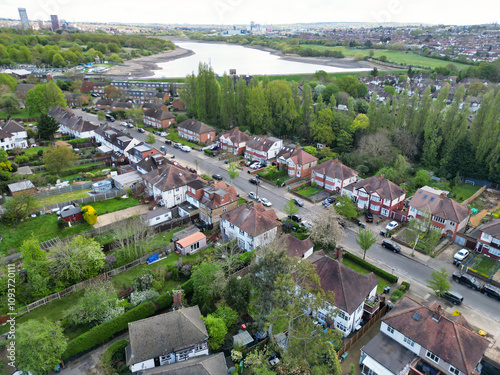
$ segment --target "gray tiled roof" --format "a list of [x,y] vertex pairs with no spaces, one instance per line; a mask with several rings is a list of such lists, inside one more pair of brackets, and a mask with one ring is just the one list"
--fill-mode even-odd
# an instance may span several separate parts
[[207,356],[202,356],[184,361],[149,369],[142,372],[142,375],[227,375],[228,371],[223,353],[221,352],[216,354]]

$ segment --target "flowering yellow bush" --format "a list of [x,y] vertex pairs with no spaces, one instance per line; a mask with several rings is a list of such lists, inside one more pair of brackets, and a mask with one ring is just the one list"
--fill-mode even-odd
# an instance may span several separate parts
[[93,225],[96,223],[97,219],[97,211],[91,206],[90,205],[82,207],[82,211],[83,217],[88,224]]

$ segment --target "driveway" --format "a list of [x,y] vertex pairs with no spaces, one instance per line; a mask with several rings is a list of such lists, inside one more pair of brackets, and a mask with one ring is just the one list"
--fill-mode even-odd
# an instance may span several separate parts
[[95,223],[94,228],[98,228],[118,221],[128,218],[135,215],[140,215],[148,212],[148,205],[141,205],[133,207],[107,214],[102,215],[98,217],[96,224]]

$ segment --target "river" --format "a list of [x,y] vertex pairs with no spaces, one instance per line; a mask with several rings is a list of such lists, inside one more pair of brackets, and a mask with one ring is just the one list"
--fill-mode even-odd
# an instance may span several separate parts
[[[318,70],[323,70],[330,73],[356,71],[368,71],[368,68],[355,67],[360,65],[356,62],[352,62],[353,68],[346,68],[335,66],[324,65],[313,63],[307,63],[290,60],[260,49],[249,48],[233,44],[214,43],[192,42],[188,41],[186,42],[176,42],[177,46],[195,52],[192,55],[167,62],[160,62],[156,64],[162,69],[154,71],[154,75],[150,78],[164,78],[183,77],[194,72],[196,73],[200,62],[207,63],[211,65],[216,74],[221,75],[225,72],[229,74],[229,69],[236,69],[236,73],[240,75],[274,75],[297,74],[306,74],[313,73]],[[340,65],[346,65],[343,60]]]

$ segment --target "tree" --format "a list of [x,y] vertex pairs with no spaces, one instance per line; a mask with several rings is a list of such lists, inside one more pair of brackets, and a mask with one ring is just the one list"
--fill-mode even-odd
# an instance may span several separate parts
[[364,260],[366,256],[366,253],[376,241],[377,237],[375,233],[369,229],[362,229],[360,228],[358,232],[356,242],[364,252],[363,259]]
[[139,105],[134,104],[131,109],[127,110],[126,112],[126,116],[132,120],[134,124],[141,124],[143,121],[144,116],[144,112]]
[[[370,76],[375,77],[379,76],[378,75],[378,71],[377,67],[374,67],[370,72]],[[371,50],[370,52],[372,52]],[[371,56],[372,58],[372,55]]]
[[271,123],[271,114],[268,102],[266,98],[266,93],[264,87],[257,86],[247,89],[246,100],[246,121],[253,133],[266,133],[270,131]]
[[145,139],[146,143],[150,144],[154,144],[156,141],[156,139],[152,133],[149,133],[146,137]]
[[17,86],[17,82],[16,81],[11,75],[3,73],[0,73],[0,83],[1,85],[5,85],[9,87],[11,91],[14,91]]
[[222,79],[220,101],[220,108],[221,124],[224,129],[231,129],[236,122],[236,110],[235,93],[233,81],[232,77],[227,76],[225,72]]
[[98,121],[102,121],[101,122],[106,120],[106,113],[103,111],[101,110],[97,112],[97,117]]
[[313,105],[312,92],[310,85],[306,82],[303,87],[303,101],[301,109],[301,118],[302,122],[304,125],[308,125],[313,121],[314,115]]
[[43,158],[43,161],[47,170],[52,171],[58,174],[62,169],[70,167],[78,158],[73,149],[66,147],[50,147],[47,151]]
[[428,172],[425,170],[418,170],[415,174],[413,180],[417,188],[428,185],[430,181],[430,177]]
[[316,155],[318,150],[317,149],[316,147],[310,146],[305,146],[304,149],[305,152],[309,154],[314,156],[315,155]]
[[239,174],[238,164],[233,162],[234,163],[230,163],[228,169],[228,174],[231,182],[240,175]]
[[331,109],[327,108],[318,112],[317,117],[314,121],[309,124],[310,134],[312,139],[323,144],[328,145],[332,145],[335,140],[335,135],[332,128],[333,120],[333,113]]
[[334,248],[341,240],[344,234],[343,230],[338,221],[338,217],[334,210],[328,209],[327,208],[326,213],[317,213],[312,219],[313,225],[310,236],[313,242],[323,247],[328,251]]
[[61,90],[53,80],[52,80],[45,84],[38,84],[32,89],[28,91],[27,97],[25,105],[30,114],[47,113],[51,109],[57,106],[66,107],[66,101],[64,95]]
[[223,301],[219,306],[213,315],[218,318],[222,319],[227,329],[231,328],[236,324],[238,320],[238,316],[237,312],[227,305],[225,301]]
[[244,277],[240,279],[232,275],[229,279],[226,285],[225,292],[225,299],[228,305],[234,309],[239,313],[237,314],[243,315],[247,313],[250,301],[252,284],[250,282],[250,277]]
[[9,117],[13,114],[17,113],[18,110],[20,106],[18,101],[14,94],[3,94],[0,98],[0,110],[5,111],[8,117]]
[[285,204],[284,208],[284,212],[288,215],[294,215],[298,213],[299,212],[299,208],[295,203],[293,199],[291,199]]
[[83,207],[82,207],[81,211],[83,215],[84,220],[90,225],[94,225],[97,221],[97,212],[92,206],[88,205]]
[[114,100],[124,100],[128,97],[127,93],[123,90],[122,90],[111,84],[104,88],[105,95],[107,99]]
[[17,222],[22,219],[26,217],[32,211],[35,206],[35,199],[32,195],[28,194],[20,194],[7,201],[4,206],[4,210],[3,219],[8,223],[12,223]]
[[293,124],[298,115],[297,110],[290,85],[285,81],[281,80],[277,80],[269,83],[266,87],[266,94],[274,126],[275,126],[274,133],[279,136],[290,133]]
[[440,271],[436,270],[431,272],[431,279],[427,280],[427,286],[436,292],[437,296],[442,296],[444,293],[449,291],[451,287],[449,280],[449,275],[445,267],[441,267]]
[[369,122],[369,117],[363,114],[358,114],[354,120],[352,124],[352,126],[355,130],[360,129],[360,130],[364,130],[368,129],[370,123]]
[[334,207],[336,212],[340,215],[345,217],[349,219],[353,219],[357,216],[357,212],[355,204],[352,201],[347,195],[342,195],[338,197],[337,202]]
[[237,123],[241,126],[246,125],[247,116],[246,112],[247,108],[247,101],[248,91],[247,84],[243,76],[240,76],[236,84],[236,91],[235,95],[236,95],[235,99],[236,103],[236,113]]
[[46,318],[42,320],[31,319],[20,325],[16,333],[16,368],[26,373],[47,374],[52,372],[61,361],[63,355],[67,347],[67,341],[59,322],[55,323],[50,321]]
[[41,139],[51,140],[53,136],[59,129],[59,125],[57,121],[51,116],[44,113],[43,112],[40,116],[38,123],[38,134]]
[[224,342],[224,338],[227,333],[227,329],[222,319],[210,314],[205,317],[202,317],[205,323],[209,337],[208,344],[211,350],[218,350],[222,346]]
[[223,272],[221,266],[215,263],[202,263],[194,269],[191,278],[193,285],[193,301],[199,305],[201,313],[205,315],[212,313],[215,309],[214,301],[219,298],[225,287],[226,280]]
[[50,271],[52,275],[56,280],[67,284],[71,284],[95,277],[102,269],[105,263],[105,256],[101,249],[101,245],[92,238],[87,238],[80,236],[74,237],[70,242],[61,242],[51,249],[49,253]]
[[52,60],[52,65],[55,67],[64,67],[66,66],[66,62],[62,56],[58,53],[55,53]]

